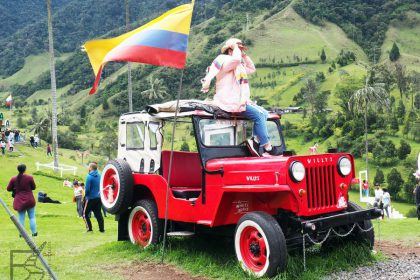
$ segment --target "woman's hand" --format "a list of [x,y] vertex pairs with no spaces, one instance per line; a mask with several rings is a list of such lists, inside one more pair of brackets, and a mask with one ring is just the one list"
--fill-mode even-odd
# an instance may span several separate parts
[[202,86],[201,92],[206,93],[209,91],[211,81],[207,81],[206,79],[203,79],[201,80]]

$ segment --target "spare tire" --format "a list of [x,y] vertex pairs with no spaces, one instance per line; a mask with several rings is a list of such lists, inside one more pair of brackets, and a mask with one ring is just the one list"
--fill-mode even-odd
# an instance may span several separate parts
[[103,170],[100,183],[100,195],[102,204],[106,211],[112,214],[115,214],[126,211],[131,204],[133,194],[133,180],[131,168],[126,161],[119,159],[115,159],[107,162]]

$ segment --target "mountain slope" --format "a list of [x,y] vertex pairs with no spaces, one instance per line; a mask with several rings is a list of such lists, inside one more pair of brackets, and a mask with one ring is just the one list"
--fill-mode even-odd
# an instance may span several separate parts
[[389,29],[386,34],[386,38],[383,46],[382,47],[382,55],[381,57],[384,61],[389,60],[389,52],[394,42],[398,45],[401,55],[400,62],[405,65],[406,65],[408,69],[413,70],[420,72],[420,13],[412,12],[408,12],[402,20],[398,20],[392,23]]

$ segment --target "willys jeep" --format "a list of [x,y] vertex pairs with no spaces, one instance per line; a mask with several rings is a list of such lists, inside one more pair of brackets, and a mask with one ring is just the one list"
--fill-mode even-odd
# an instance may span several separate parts
[[[124,114],[119,118],[118,157],[106,164],[102,173],[100,189],[102,203],[108,212],[115,214],[118,221],[118,240],[126,240],[143,247],[162,241],[165,213],[168,219],[168,235],[174,232],[214,233],[221,232],[234,237],[234,248],[237,258],[244,270],[256,276],[273,276],[286,269],[288,250],[300,248],[305,240],[319,241],[334,238],[326,235],[333,229],[338,233],[353,229],[350,236],[373,247],[374,235],[371,220],[380,216],[381,211],[375,208],[364,210],[348,199],[348,191],[351,183],[355,178],[354,160],[351,154],[330,151],[324,154],[308,155],[294,155],[287,150],[280,123],[281,115],[270,112],[267,123],[271,143],[281,151],[281,156],[252,157],[244,141],[252,137],[252,121],[236,116],[218,117],[203,110],[192,110],[178,114],[177,123],[188,122],[193,131],[184,131],[183,137],[195,136],[196,152],[173,151],[171,161],[171,151],[163,149],[165,124],[173,124],[175,114],[171,112],[150,113],[142,112]],[[166,201],[168,181],[169,185],[168,201]]]

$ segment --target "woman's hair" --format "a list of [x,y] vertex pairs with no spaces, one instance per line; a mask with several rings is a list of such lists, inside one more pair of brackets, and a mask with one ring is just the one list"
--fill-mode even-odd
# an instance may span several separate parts
[[17,177],[17,181],[20,185],[21,178],[24,173],[26,170],[26,165],[24,164],[19,164],[17,167],[17,169],[19,173]]

